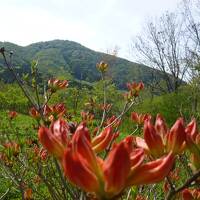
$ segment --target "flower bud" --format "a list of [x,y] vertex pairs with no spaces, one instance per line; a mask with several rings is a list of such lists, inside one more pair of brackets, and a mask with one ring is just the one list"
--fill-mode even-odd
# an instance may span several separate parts
[[99,64],[98,62],[96,66],[97,68],[101,73],[105,73],[108,69],[108,64],[103,61],[102,60]]

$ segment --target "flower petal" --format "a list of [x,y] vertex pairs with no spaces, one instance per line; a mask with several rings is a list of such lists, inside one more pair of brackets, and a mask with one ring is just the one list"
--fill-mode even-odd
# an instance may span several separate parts
[[98,180],[96,176],[88,166],[88,162],[87,164],[84,159],[78,154],[74,152],[73,151],[71,147],[68,147],[65,151],[63,159],[63,166],[65,174],[66,177],[74,184],[81,188],[87,192],[98,192],[99,186]]
[[159,157],[159,156],[163,155],[164,151],[164,144],[163,144],[161,136],[158,134],[157,134],[155,129],[149,120],[147,121],[145,121],[144,126],[144,138],[147,145],[149,149],[151,154],[155,157]]
[[69,133],[69,127],[67,123],[65,123],[67,122],[61,119],[58,119],[58,120],[52,123],[50,127],[50,129],[53,135],[58,138],[63,145],[67,145],[68,141]]
[[180,153],[183,149],[183,145],[186,139],[186,135],[185,130],[183,123],[184,123],[182,118],[179,118],[175,123],[171,129],[167,137],[167,145],[168,151],[172,151],[175,155],[176,154]]
[[142,148],[138,148],[138,149],[133,150],[130,155],[131,165],[131,171],[132,171],[138,168],[142,163],[144,159],[144,150]]
[[118,134],[112,133],[112,129],[113,128],[109,127],[105,129],[104,129],[99,135],[95,137],[92,141],[93,150],[97,153],[101,152],[103,150],[109,145],[112,140],[118,136]]
[[149,149],[144,139],[140,137],[135,137],[135,142],[137,147],[142,148],[146,151],[145,152],[149,153]]
[[189,189],[184,189],[182,192],[182,199],[185,200],[194,200],[193,196],[190,191]]
[[38,132],[38,136],[41,143],[48,152],[52,154],[59,159],[63,156],[64,150],[65,147],[62,144],[56,137],[57,136],[54,136],[48,128],[44,127],[40,127],[39,131]]
[[129,151],[127,145],[122,140],[122,142],[118,144],[112,149],[107,158],[104,162],[103,169],[105,181],[105,191],[110,194],[115,195],[120,193],[125,186],[125,183],[131,167],[131,163],[129,155]]
[[165,138],[168,131],[167,126],[163,117],[159,114],[157,114],[155,124],[155,128],[157,133],[159,133],[159,134],[163,140],[163,142]]
[[71,144],[72,144],[72,150],[78,154],[84,159],[88,166],[90,166],[91,169],[96,171],[97,169],[98,171],[97,159],[96,161],[96,156],[93,151],[92,148],[90,141],[89,132],[85,125],[85,122],[84,124],[80,124],[76,130],[75,134],[73,136]]
[[158,182],[164,179],[164,177],[166,177],[170,171],[173,165],[174,161],[174,157],[172,153],[169,153],[168,155],[164,157],[148,163],[142,165],[131,173],[131,175],[128,180],[127,183],[128,186],[135,185],[151,184],[154,183]]

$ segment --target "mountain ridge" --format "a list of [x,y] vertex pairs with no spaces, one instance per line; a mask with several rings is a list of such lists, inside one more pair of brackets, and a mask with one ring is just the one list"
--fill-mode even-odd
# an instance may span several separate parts
[[[56,40],[39,42],[30,44],[25,46],[16,45],[16,44],[8,42],[0,42],[0,47],[4,46],[6,50],[14,52],[13,59],[14,66],[19,66],[19,73],[26,72],[30,71],[30,62],[33,60],[38,60],[39,64],[38,66],[41,73],[47,76],[67,76],[67,78],[82,80],[89,82],[93,82],[99,80],[100,76],[96,68],[96,63],[102,60],[109,63],[110,67],[108,73],[108,77],[112,78],[114,82],[118,88],[124,88],[126,82],[131,81],[139,81],[141,80],[146,83],[152,83],[152,75],[155,71],[155,69],[133,62],[123,58],[117,57],[90,49],[76,42],[67,40],[60,40]],[[3,67],[3,61],[0,57],[0,78],[6,80],[5,74],[8,74]],[[156,71],[160,77],[161,79],[161,71]]]

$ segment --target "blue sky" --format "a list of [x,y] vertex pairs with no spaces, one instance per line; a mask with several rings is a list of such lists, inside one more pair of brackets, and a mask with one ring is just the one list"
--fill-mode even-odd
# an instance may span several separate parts
[[161,15],[165,10],[174,10],[179,0],[0,0],[0,18],[1,22],[0,41],[6,41],[13,42],[20,45],[27,45],[31,43],[56,39],[62,39],[75,41],[94,50],[105,52],[108,50],[113,49],[116,45],[120,48],[119,52],[119,56],[126,58],[131,59],[131,56],[129,48],[132,38],[136,35],[140,33],[145,21],[152,17]]

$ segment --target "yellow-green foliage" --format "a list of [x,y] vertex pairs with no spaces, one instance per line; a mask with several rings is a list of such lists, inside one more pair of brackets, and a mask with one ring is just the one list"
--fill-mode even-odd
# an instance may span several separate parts
[[18,85],[14,84],[5,84],[1,82],[0,91],[0,109],[7,110],[5,109],[11,110],[15,110],[19,112],[27,112],[28,106],[28,102]]
[[[159,96],[155,96],[152,98],[148,98],[144,99],[144,101],[136,107],[136,111],[142,113],[149,113],[153,115],[155,117],[157,113],[161,113],[165,118],[167,122],[171,125],[178,117],[183,116],[186,120],[190,120],[191,117],[195,115],[196,118],[198,113],[193,110],[193,94],[192,94],[190,86],[185,86],[181,88],[180,88],[178,92],[176,93],[171,93]],[[200,109],[199,107],[198,110]]]

